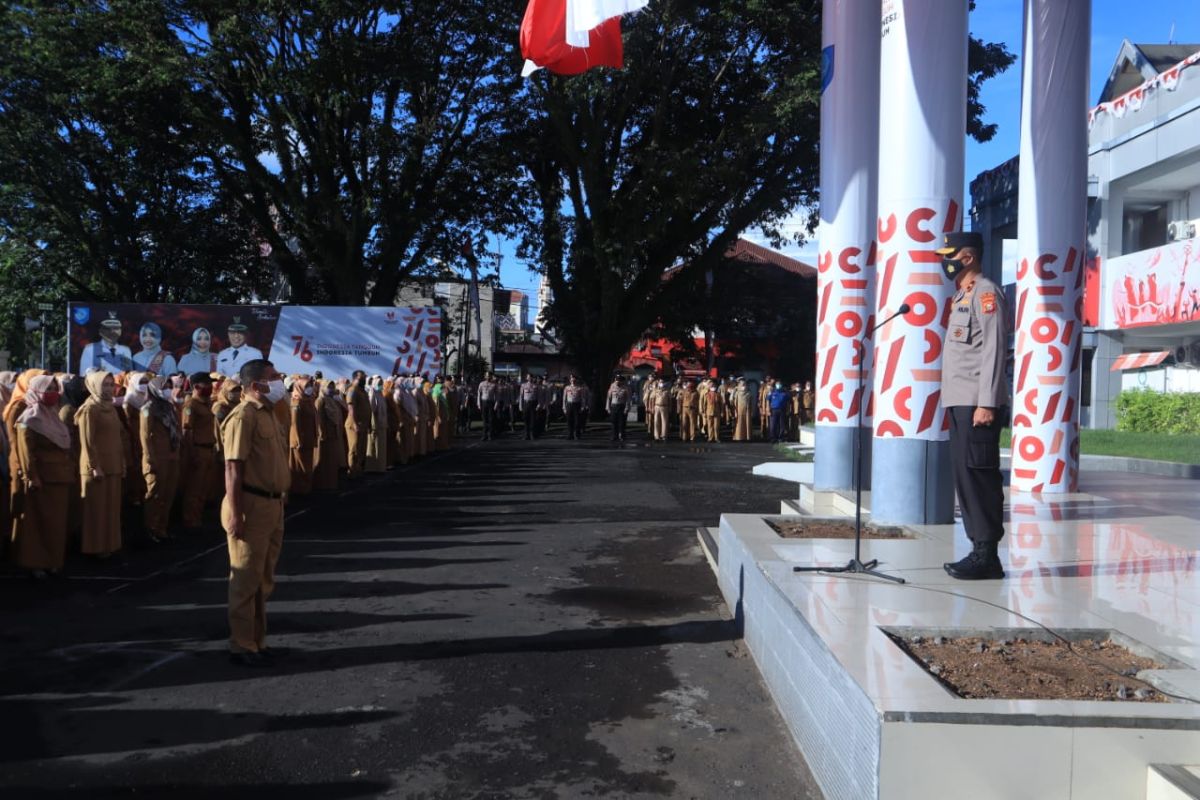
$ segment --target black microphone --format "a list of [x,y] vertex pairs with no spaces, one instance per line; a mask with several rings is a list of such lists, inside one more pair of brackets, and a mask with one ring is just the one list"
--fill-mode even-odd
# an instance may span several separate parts
[[908,303],[903,303],[896,312],[873,327],[867,332],[869,333],[873,332],[897,317],[908,313],[911,311],[911,307]]

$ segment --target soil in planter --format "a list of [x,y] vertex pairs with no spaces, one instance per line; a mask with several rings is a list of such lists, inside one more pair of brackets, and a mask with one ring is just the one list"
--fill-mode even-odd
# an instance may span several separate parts
[[906,638],[889,633],[894,641],[936,678],[960,697],[979,699],[1031,699],[1163,702],[1168,700],[1152,687],[1134,677],[1141,670],[1163,668],[1152,659],[1136,655],[1124,647],[1107,640],[1084,639],[1067,645],[1059,640],[1039,641],[1022,638],[1001,639],[929,637],[915,636]]
[[[782,537],[788,538],[853,539],[855,534],[854,523],[834,520],[803,519],[801,520],[768,520],[768,524]],[[874,526],[866,523],[863,527],[863,539],[909,539],[914,538],[901,528],[892,526]]]

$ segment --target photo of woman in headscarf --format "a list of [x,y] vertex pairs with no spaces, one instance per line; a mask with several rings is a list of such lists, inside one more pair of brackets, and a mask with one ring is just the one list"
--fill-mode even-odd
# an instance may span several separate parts
[[159,375],[167,375],[176,372],[178,368],[175,358],[168,352],[162,349],[162,329],[157,323],[147,322],[142,325],[139,334],[142,350],[133,356],[134,365],[141,370]]
[[191,339],[192,346],[190,351],[182,356],[178,361],[178,370],[188,375],[201,372],[210,373],[216,371],[217,361],[216,353],[211,352],[211,335],[208,329],[201,327],[194,329]]

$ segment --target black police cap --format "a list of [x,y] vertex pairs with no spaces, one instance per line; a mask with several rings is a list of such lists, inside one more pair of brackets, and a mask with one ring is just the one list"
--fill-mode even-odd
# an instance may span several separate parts
[[973,248],[982,252],[984,245],[984,240],[982,234],[975,232],[958,231],[945,234],[943,244],[936,252],[940,255],[946,256],[951,255],[963,248]]

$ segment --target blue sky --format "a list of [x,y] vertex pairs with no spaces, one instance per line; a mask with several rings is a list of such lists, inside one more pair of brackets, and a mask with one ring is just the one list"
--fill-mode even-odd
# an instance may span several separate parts
[[[971,30],[987,40],[1004,42],[1019,59],[1008,71],[985,84],[981,98],[987,110],[987,120],[998,124],[998,132],[991,142],[981,144],[967,139],[966,156],[967,185],[974,176],[1003,162],[1017,153],[1019,148],[1020,85],[1020,59],[1022,28],[1022,0],[979,0],[970,20]],[[1200,0],[1154,0],[1133,4],[1125,0],[1093,0],[1090,103],[1094,104],[1114,62],[1122,40],[1126,38],[1137,44],[1168,42],[1174,24],[1174,42],[1200,44]],[[525,290],[531,294],[531,306],[536,300],[537,276],[514,258],[511,245],[504,243],[501,247],[502,255],[501,278],[505,286]],[[787,249],[790,254],[812,262],[816,251],[815,243],[809,242],[804,247]]]

